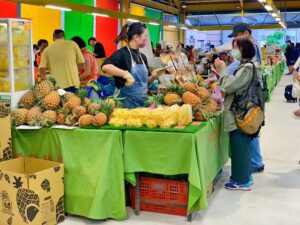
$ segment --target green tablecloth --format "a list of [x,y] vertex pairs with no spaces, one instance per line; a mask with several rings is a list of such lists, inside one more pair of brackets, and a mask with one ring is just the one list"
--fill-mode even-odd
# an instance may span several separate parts
[[264,75],[266,80],[267,86],[267,97],[266,101],[269,102],[271,101],[271,93],[274,88],[277,85],[281,78],[283,74],[285,68],[285,64],[282,62],[280,62],[276,64],[278,65],[272,66],[267,66],[264,71]]
[[202,129],[194,133],[155,132],[151,131],[125,131],[124,136],[124,158],[125,176],[126,180],[136,186],[135,172],[146,172],[165,175],[188,174],[189,186],[189,195],[188,212],[190,213],[207,208],[208,204],[206,192],[207,187],[214,179],[218,173],[228,160],[229,146],[229,141],[228,134],[223,131],[221,124],[221,118],[206,123]]
[[22,154],[28,156],[50,159],[57,161],[63,161],[65,168],[65,211],[70,214],[77,215],[93,219],[101,219],[112,218],[118,220],[123,220],[127,219],[125,200],[124,174],[122,153],[123,149],[122,136],[122,131],[113,130],[88,130],[84,129],[66,130],[44,128],[40,130],[14,130],[13,135],[13,146],[15,154]]

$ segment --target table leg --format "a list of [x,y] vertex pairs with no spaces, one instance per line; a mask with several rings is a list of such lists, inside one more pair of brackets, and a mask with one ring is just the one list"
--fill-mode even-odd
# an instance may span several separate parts
[[188,222],[192,222],[192,213],[187,216],[187,220]]
[[135,189],[135,215],[139,215],[140,213],[140,199],[139,184],[139,173],[136,173],[136,177],[137,183]]

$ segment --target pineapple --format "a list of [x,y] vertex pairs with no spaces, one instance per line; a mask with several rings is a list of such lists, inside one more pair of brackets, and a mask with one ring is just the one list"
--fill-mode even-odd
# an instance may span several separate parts
[[66,121],[66,114],[59,112],[57,115],[57,121],[56,119],[57,124],[61,125],[65,125]]
[[209,102],[205,105],[200,105],[195,108],[194,115],[194,119],[197,121],[204,121],[210,118],[210,117],[214,117],[214,114],[219,110],[219,106],[215,100],[213,99],[209,99]]
[[110,105],[113,107],[111,108],[115,108],[116,107],[116,103],[115,99],[111,98],[107,98],[106,100],[105,98],[105,102]]
[[108,119],[106,115],[107,114],[105,114],[101,112],[99,113],[98,114],[94,116],[93,121],[93,125],[96,126],[100,126],[100,127],[106,124]]
[[9,114],[10,116],[10,106],[9,104],[1,103],[0,101],[0,118],[4,118],[8,116]]
[[34,91],[30,91],[32,90],[28,91],[21,97],[19,104],[19,107],[22,108],[30,109],[31,108],[36,104],[36,99]]
[[78,119],[79,118],[84,115],[86,114],[86,108],[82,106],[76,106],[75,109],[74,107],[72,112],[74,116],[75,115]]
[[73,93],[71,92],[67,92],[64,94],[64,98],[66,102],[70,100],[72,97],[77,96]]
[[91,125],[93,122],[93,118],[95,118],[91,115],[87,114],[88,115],[84,115],[79,118],[79,123],[80,127],[85,127]]
[[14,184],[14,188],[18,189],[16,197],[18,209],[20,214],[22,217],[25,223],[28,223],[33,221],[39,211],[40,203],[39,196],[34,192],[28,189],[26,189],[22,188],[23,182],[21,181],[21,177],[18,177],[18,178],[14,176],[15,182],[12,184]]
[[41,82],[35,85],[35,95],[37,99],[40,99],[46,96],[52,91],[54,91],[55,87],[55,83],[56,83],[55,79],[51,78],[49,78],[49,79],[41,81]]
[[205,102],[211,95],[209,91],[204,87],[198,87],[195,91],[194,93],[200,98],[202,102]]
[[171,85],[167,87],[167,91],[164,97],[164,102],[166,105],[181,104],[182,102],[181,94],[185,92],[186,90],[177,85]]
[[65,124],[69,126],[73,126],[77,124],[78,123],[78,119],[74,115],[70,114],[71,115],[67,115],[65,119]]
[[43,99],[42,103],[42,107],[48,110],[49,109],[53,110],[58,108],[58,107],[60,103],[60,97],[57,91],[52,91]]
[[26,119],[28,111],[28,109],[20,108],[22,109],[17,109],[13,111],[12,116],[14,118],[12,118],[15,125],[16,126],[22,125],[26,124]]
[[192,106],[192,108],[194,108],[198,105],[201,104],[201,99],[196,95],[192,93],[187,91],[188,92],[185,92],[182,96],[183,102],[186,104],[188,104]]
[[68,100],[64,106],[64,108],[68,109],[73,110],[74,107],[75,109],[75,107],[80,105],[81,103],[81,99],[79,97],[75,96],[72,97]]
[[41,119],[42,115],[42,111],[40,107],[36,106],[32,108],[31,108],[27,114],[26,123],[31,126],[38,125],[40,124]]
[[85,98],[82,99],[82,105],[87,106],[89,106],[91,104],[91,100],[90,99],[85,97]]
[[57,116],[55,111],[51,110],[48,110],[44,112],[43,115],[42,124],[47,126],[48,125],[55,124],[57,119]]
[[196,88],[197,90],[197,85],[193,82],[188,82],[186,83],[182,83],[181,86],[183,88],[190,92],[194,92],[195,90]]
[[64,196],[62,196],[58,201],[56,207],[56,222],[59,223],[64,221],[65,219],[64,204]]
[[3,157],[4,158],[0,159],[0,161],[3,161],[8,160],[13,158],[12,147],[11,137],[10,139],[9,137],[8,143],[8,147],[6,147],[3,151]]
[[92,114],[93,115],[99,112],[101,107],[100,106],[98,103],[91,103],[88,107],[88,113]]

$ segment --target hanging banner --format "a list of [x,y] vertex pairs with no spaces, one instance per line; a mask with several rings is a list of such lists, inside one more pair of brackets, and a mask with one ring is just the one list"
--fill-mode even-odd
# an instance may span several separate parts
[[0,18],[17,18],[18,16],[18,10],[17,3],[12,2],[3,0],[0,0]]

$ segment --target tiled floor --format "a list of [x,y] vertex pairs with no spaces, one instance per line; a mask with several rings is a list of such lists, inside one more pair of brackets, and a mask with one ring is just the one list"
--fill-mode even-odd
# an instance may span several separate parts
[[[261,147],[265,161],[266,169],[264,173],[255,175],[255,184],[253,190],[249,192],[238,192],[228,191],[223,188],[224,182],[228,179],[230,171],[230,163],[225,168],[221,178],[217,185],[214,193],[209,200],[209,208],[203,212],[199,213],[195,215],[191,224],[212,225],[226,225],[224,224],[237,225],[296,225],[300,225],[300,167],[299,163],[300,157],[300,120],[296,120],[292,115],[292,111],[297,108],[297,104],[293,103],[285,103],[283,95],[284,87],[292,82],[292,78],[285,75],[272,94],[272,101],[267,104],[266,125],[262,130],[261,143]],[[167,215],[142,212],[140,216],[135,216],[130,208],[128,208],[129,220],[121,222],[115,221],[93,221],[80,218],[68,217],[66,221],[63,225],[72,225],[105,224],[109,225],[128,224],[144,225],[181,224],[189,224],[184,217],[172,216]]]

